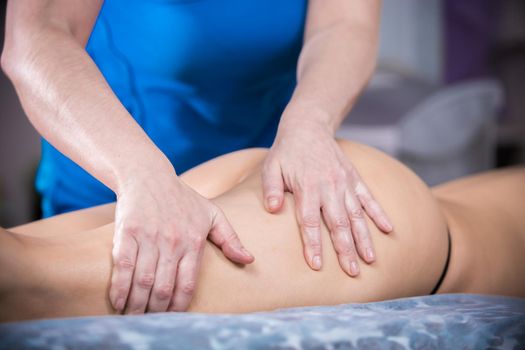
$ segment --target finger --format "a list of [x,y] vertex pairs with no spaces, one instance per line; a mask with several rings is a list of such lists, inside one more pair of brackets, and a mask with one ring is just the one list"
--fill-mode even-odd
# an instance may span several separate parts
[[393,226],[385,213],[379,204],[375,199],[368,188],[360,178],[357,174],[357,179],[355,188],[355,192],[359,200],[360,204],[365,210],[368,215],[373,221],[379,229],[386,233],[393,231]]
[[334,193],[330,196],[327,196],[323,202],[322,211],[325,221],[330,231],[332,242],[337,253],[340,266],[347,274],[353,277],[359,275],[359,267],[356,250],[350,227],[350,223],[347,212],[345,207],[343,195]]
[[264,200],[267,211],[272,212],[276,212],[282,208],[284,192],[284,188],[282,176],[281,169],[278,162],[274,161],[269,161],[271,162],[266,163],[263,169],[262,173],[263,195]]
[[209,235],[210,240],[221,249],[223,253],[226,257],[234,262],[244,264],[248,264],[254,261],[254,257],[242,244],[234,230],[226,218],[223,212],[219,209],[218,210],[213,221],[213,225]]
[[362,259],[368,263],[372,263],[375,259],[375,253],[367,223],[361,205],[353,194],[349,191],[347,191],[345,197],[345,204],[351,226],[353,237],[357,247],[358,252]]
[[151,290],[154,284],[156,268],[158,259],[158,249],[151,239],[145,239],[140,242],[135,271],[126,309],[126,313],[135,314],[144,313],[146,309],[150,295]]
[[111,282],[110,292],[109,294],[111,303],[114,309],[118,312],[123,312],[126,304],[131,286],[133,276],[136,263],[138,248],[137,244],[134,238],[127,234],[117,233],[112,252],[113,258],[113,262]]
[[179,312],[187,310],[193,297],[195,291],[198,273],[200,267],[200,263],[202,255],[202,246],[196,246],[193,250],[189,251],[181,260],[178,266],[177,277],[175,285],[175,290],[169,309],[171,311],[177,311]]
[[320,200],[318,195],[312,191],[304,192],[294,191],[294,195],[296,204],[296,215],[300,228],[304,249],[304,255],[307,262],[312,269],[316,270],[320,270],[322,266],[322,242],[320,224]]
[[180,244],[172,237],[166,237],[164,242],[161,243],[159,250],[160,254],[155,275],[156,275],[148,305],[147,312],[163,312],[167,311],[173,295],[177,271],[177,267],[179,263],[181,255],[180,250]]

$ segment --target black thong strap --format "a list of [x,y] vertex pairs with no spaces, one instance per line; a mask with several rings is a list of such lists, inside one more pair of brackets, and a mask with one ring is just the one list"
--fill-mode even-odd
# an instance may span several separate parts
[[436,285],[433,289],[431,293],[430,292],[431,295],[436,294],[442,283],[446,275],[449,265],[451,254],[451,241],[450,230],[447,230],[448,245],[448,249],[447,256],[444,268],[442,273]]

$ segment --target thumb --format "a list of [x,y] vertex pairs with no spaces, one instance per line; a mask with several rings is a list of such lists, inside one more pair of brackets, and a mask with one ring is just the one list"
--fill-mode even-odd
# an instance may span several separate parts
[[219,208],[214,218],[210,232],[209,238],[214,244],[220,248],[225,256],[232,261],[243,264],[247,264],[253,262],[254,258],[242,244],[236,233],[224,214]]
[[263,167],[262,174],[263,196],[266,210],[272,213],[276,212],[282,208],[284,192],[284,188],[282,176],[282,171],[280,166],[278,162],[274,161],[270,161]]

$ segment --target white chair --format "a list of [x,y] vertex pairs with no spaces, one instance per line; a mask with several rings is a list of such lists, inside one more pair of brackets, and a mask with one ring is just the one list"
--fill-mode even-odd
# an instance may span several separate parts
[[[493,80],[476,80],[440,88],[424,97],[411,109],[388,125],[361,125],[352,122],[352,115],[343,126],[337,136],[359,141],[379,148],[399,159],[415,171],[428,185],[433,185],[462,176],[489,169],[494,166],[496,142],[496,119],[503,102],[503,92],[500,84]],[[373,103],[382,103],[379,99]]]

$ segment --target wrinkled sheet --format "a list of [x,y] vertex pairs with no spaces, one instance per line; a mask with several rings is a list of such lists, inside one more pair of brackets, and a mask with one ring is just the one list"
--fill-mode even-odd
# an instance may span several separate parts
[[447,294],[400,299],[364,304],[347,304],[332,306],[295,308],[239,315],[186,313],[166,313],[135,316],[113,316],[74,318],[13,323],[0,325],[0,349],[202,349],[433,349],[525,349],[525,299],[504,297],[460,294]]

